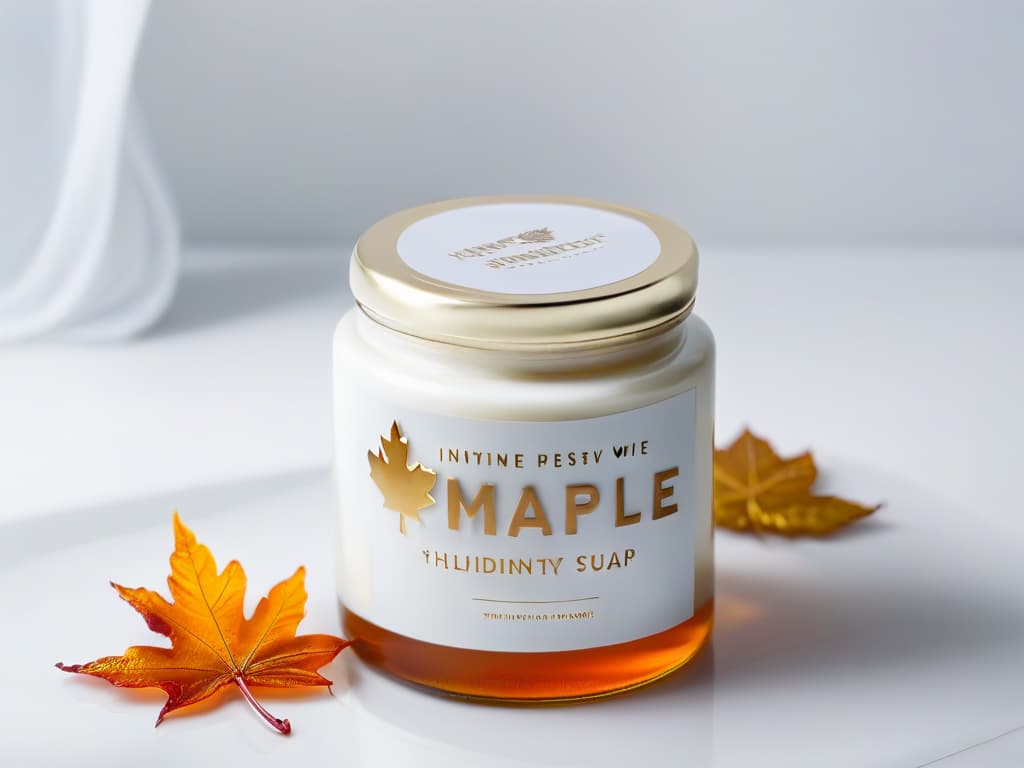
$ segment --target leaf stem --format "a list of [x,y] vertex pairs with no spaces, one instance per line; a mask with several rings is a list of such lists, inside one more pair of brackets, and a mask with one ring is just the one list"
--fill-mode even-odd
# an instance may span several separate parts
[[284,735],[290,734],[291,730],[290,722],[286,719],[281,719],[274,716],[265,709],[255,698],[250,691],[241,675],[236,675],[233,679],[247,701],[256,713],[260,715],[268,724],[280,733]]

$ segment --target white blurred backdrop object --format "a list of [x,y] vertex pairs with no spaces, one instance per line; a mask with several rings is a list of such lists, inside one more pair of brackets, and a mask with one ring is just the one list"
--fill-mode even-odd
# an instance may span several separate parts
[[140,121],[131,104],[132,71],[149,0],[7,0],[0,5],[0,342],[50,334],[83,340],[108,340],[129,337],[155,322],[171,300],[178,270],[178,224],[168,193],[149,150]]

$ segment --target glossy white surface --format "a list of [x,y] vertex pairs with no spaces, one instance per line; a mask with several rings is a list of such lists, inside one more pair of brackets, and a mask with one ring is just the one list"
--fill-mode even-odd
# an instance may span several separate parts
[[713,644],[687,669],[634,694],[588,704],[548,708],[484,706],[428,695],[371,673],[348,651],[325,671],[336,683],[334,697],[315,690],[306,695],[263,695],[269,709],[292,720],[295,734],[287,740],[266,728],[230,690],[219,707],[171,716],[156,732],[151,727],[163,696],[158,692],[127,693],[100,681],[64,675],[52,663],[83,661],[157,639],[106,585],[109,579],[161,588],[171,544],[169,510],[175,505],[222,562],[239,557],[250,575],[250,610],[259,594],[301,562],[309,566],[307,631],[339,631],[332,581],[332,499],[327,472],[307,472],[203,491],[185,491],[47,520],[7,524],[0,548],[0,587],[8,627],[26,628],[5,638],[5,654],[18,660],[5,671],[6,687],[19,695],[3,697],[4,753],[18,765],[180,765],[187,760],[243,766],[292,763],[388,766],[616,765],[638,760],[647,765],[747,766],[756,755],[759,766],[920,766],[1024,723],[1024,667],[1019,662],[1024,616],[1019,598],[1024,569],[1014,543],[968,526],[934,525],[957,517],[959,511],[880,471],[829,459],[837,490],[886,499],[886,515],[826,542],[761,541],[725,534],[718,537],[718,599]]
[[243,766],[307,760],[317,764],[390,765],[402,759],[424,765],[616,765],[628,760],[659,765],[1016,767],[1024,760],[1024,676],[1024,572],[1018,552],[1024,536],[1017,500],[1018,436],[1024,429],[1020,396],[1024,269],[1022,254],[985,252],[727,252],[705,247],[699,303],[719,342],[718,433],[727,437],[746,421],[791,451],[813,444],[832,487],[866,501],[886,501],[878,517],[826,542],[754,541],[721,533],[717,541],[719,603],[713,647],[687,670],[637,694],[582,706],[542,709],[484,707],[428,696],[380,678],[349,657],[331,666],[337,696],[275,697],[268,704],[296,725],[291,741],[267,732],[234,696],[204,717],[176,716],[152,731],[161,694],[130,694],[52,669],[54,661],[83,661],[154,637],[105,585],[109,578],[156,588],[164,582],[170,545],[169,511],[176,505],[222,561],[238,556],[250,572],[252,598],[303,561],[310,567],[308,631],[337,630],[330,545],[331,503],[324,474],[330,451],[329,338],[347,298],[336,286],[343,269],[318,257],[226,254],[187,274],[181,301],[156,336],[128,346],[99,348],[19,347],[0,350],[0,605],[6,613],[0,651],[14,657],[0,702],[0,757],[5,765],[167,765],[187,759]]

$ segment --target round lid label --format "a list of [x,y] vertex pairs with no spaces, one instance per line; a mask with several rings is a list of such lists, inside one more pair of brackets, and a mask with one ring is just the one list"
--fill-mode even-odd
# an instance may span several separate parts
[[512,294],[549,294],[587,290],[628,279],[650,267],[662,251],[658,236],[642,221],[622,214],[581,205],[557,203],[504,203],[464,207],[439,213],[417,221],[404,230],[397,241],[398,255],[410,268],[431,279],[474,290]]

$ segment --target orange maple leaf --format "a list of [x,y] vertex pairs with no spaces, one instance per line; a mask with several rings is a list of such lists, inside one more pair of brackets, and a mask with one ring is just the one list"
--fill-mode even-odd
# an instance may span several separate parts
[[376,452],[368,451],[371,477],[384,496],[384,507],[400,513],[399,521],[401,533],[406,534],[406,519],[419,521],[419,510],[430,506],[436,502],[430,493],[436,481],[436,474],[419,463],[408,465],[408,439],[401,435],[397,422],[393,422],[390,432],[390,439],[381,436],[381,448]]
[[150,629],[171,638],[171,648],[131,646],[120,656],[107,656],[85,664],[57,665],[60,670],[104,678],[117,687],[157,687],[169,696],[156,721],[158,726],[169,712],[203,701],[224,686],[234,682],[254,709],[273,727],[285,734],[290,733],[290,721],[273,717],[253,697],[247,686],[287,687],[332,685],[317,672],[349,644],[345,639],[323,634],[295,636],[305,612],[304,568],[300,566],[292,576],[276,585],[260,600],[250,619],[245,619],[243,605],[247,579],[240,563],[233,560],[220,573],[210,552],[174,513],[175,548],[170,558],[171,573],[167,580],[173,602],[169,603],[159,594],[144,588],[128,588],[110,582],[119,595],[142,615]]

